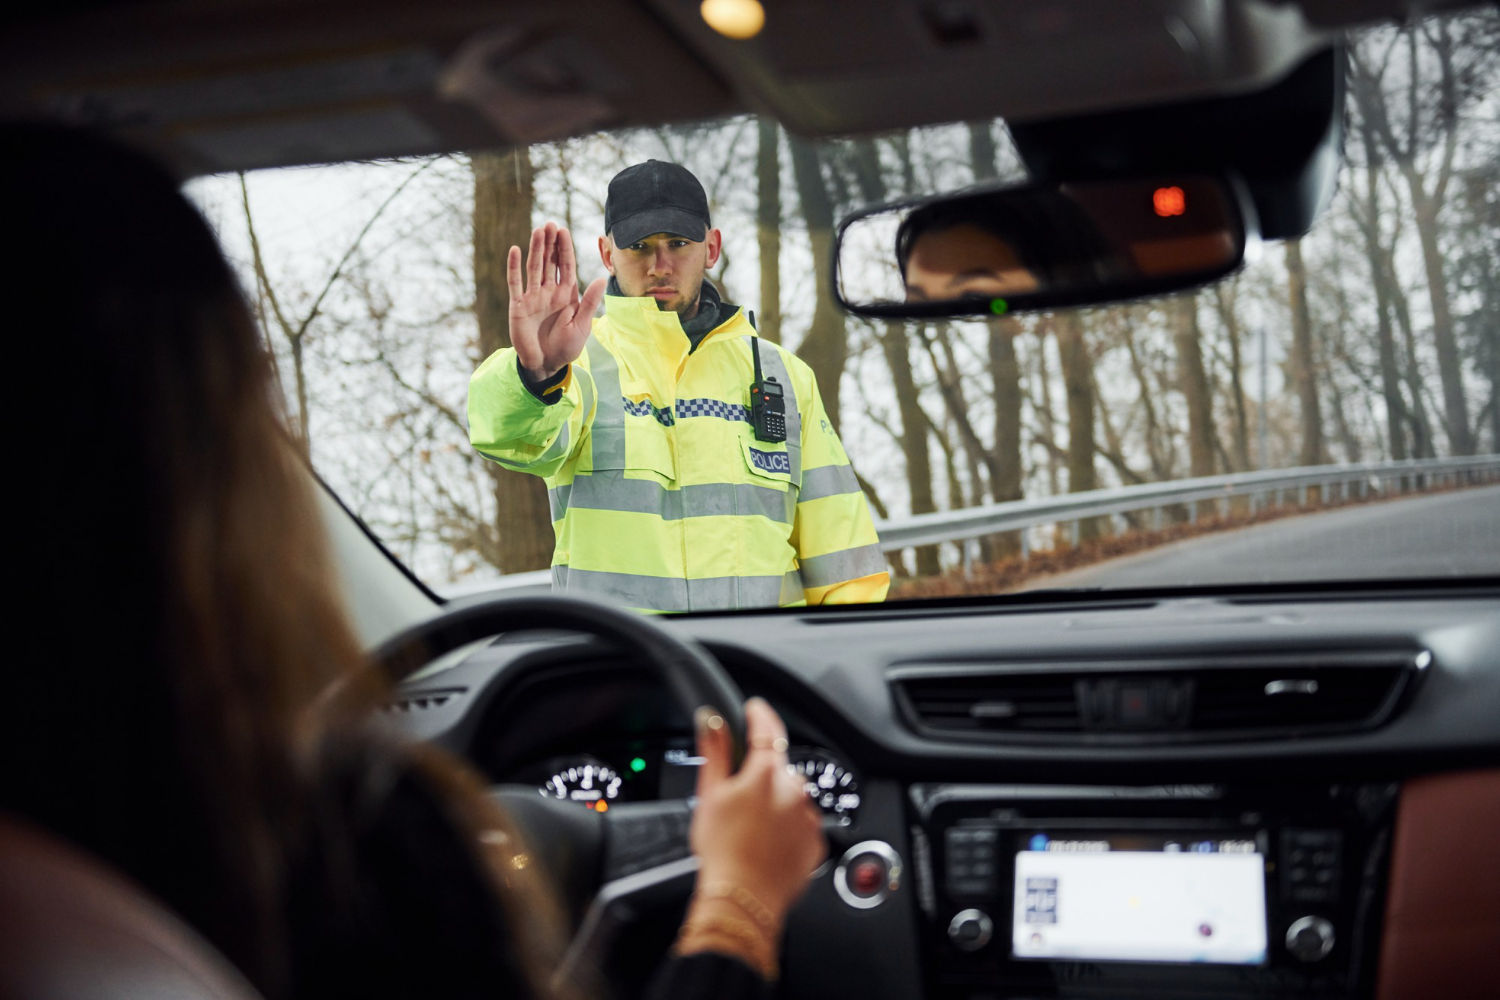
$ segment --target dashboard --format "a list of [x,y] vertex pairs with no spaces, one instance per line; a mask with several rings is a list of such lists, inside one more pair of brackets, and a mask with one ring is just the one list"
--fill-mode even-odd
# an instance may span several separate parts
[[[1415,887],[1401,867],[1397,828],[1424,830],[1451,845],[1492,840],[1500,797],[1500,585],[1435,591],[1286,595],[1048,597],[985,606],[897,607],[675,618],[667,623],[706,645],[748,695],[766,696],[788,722],[791,762],[825,815],[831,855],[788,922],[782,996],[983,998],[1141,996],[1371,996],[1423,963],[1424,948],[1404,947],[1391,895],[1414,892],[1440,911],[1484,913],[1472,896],[1500,888],[1473,871]],[[458,665],[406,683],[391,709],[403,730],[463,754],[493,781],[603,812],[634,803],[688,801],[696,778],[690,721],[651,669],[592,639],[532,633],[503,636],[469,651]],[[1476,818],[1432,814],[1424,783],[1458,773],[1479,776]]]

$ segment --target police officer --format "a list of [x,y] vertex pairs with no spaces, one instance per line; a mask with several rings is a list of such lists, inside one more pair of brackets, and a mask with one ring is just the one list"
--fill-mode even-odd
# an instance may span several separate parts
[[745,309],[723,301],[704,275],[721,255],[722,234],[711,226],[706,194],[694,175],[678,164],[652,160],[622,170],[609,185],[599,250],[608,275],[580,293],[570,232],[550,222],[532,233],[523,275],[521,249],[512,246],[507,260],[512,347],[494,353],[472,375],[468,408],[471,442],[484,456],[510,469],[543,476],[547,482],[556,541],[552,570],[555,591],[600,593],[637,609],[677,611],[880,601],[890,581],[865,498],[827,416],[811,369],[789,352],[758,337]]

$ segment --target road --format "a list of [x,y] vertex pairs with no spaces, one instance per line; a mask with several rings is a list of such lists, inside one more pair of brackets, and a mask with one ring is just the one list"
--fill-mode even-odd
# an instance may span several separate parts
[[1124,588],[1272,582],[1305,579],[1352,579],[1487,575],[1500,575],[1500,485],[1377,503],[1293,517],[1231,531],[1206,535],[1030,582],[1026,589],[1045,587],[1089,587]]

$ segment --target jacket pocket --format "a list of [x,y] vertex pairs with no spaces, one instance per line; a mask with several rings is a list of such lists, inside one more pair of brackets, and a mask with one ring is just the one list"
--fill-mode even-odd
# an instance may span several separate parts
[[784,489],[797,487],[801,484],[794,481],[792,457],[783,445],[754,441],[742,437],[741,444],[743,457],[751,482],[761,485],[774,483]]

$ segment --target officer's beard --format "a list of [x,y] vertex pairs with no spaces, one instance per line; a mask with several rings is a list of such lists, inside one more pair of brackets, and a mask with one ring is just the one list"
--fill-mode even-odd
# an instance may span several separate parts
[[690,297],[685,296],[682,300],[682,304],[673,309],[678,315],[680,321],[685,322],[696,317],[701,304],[703,280],[700,278],[693,290]]
[[[686,322],[696,317],[701,301],[703,283],[704,279],[700,276],[690,295],[680,295],[674,299],[676,305],[668,307],[658,300],[658,308],[663,311],[672,311],[678,314],[680,321]],[[650,284],[649,279],[645,286],[638,291],[624,288],[622,283],[619,283],[621,293],[630,297],[648,297],[651,289],[660,286]],[[683,290],[673,288],[680,293]]]

